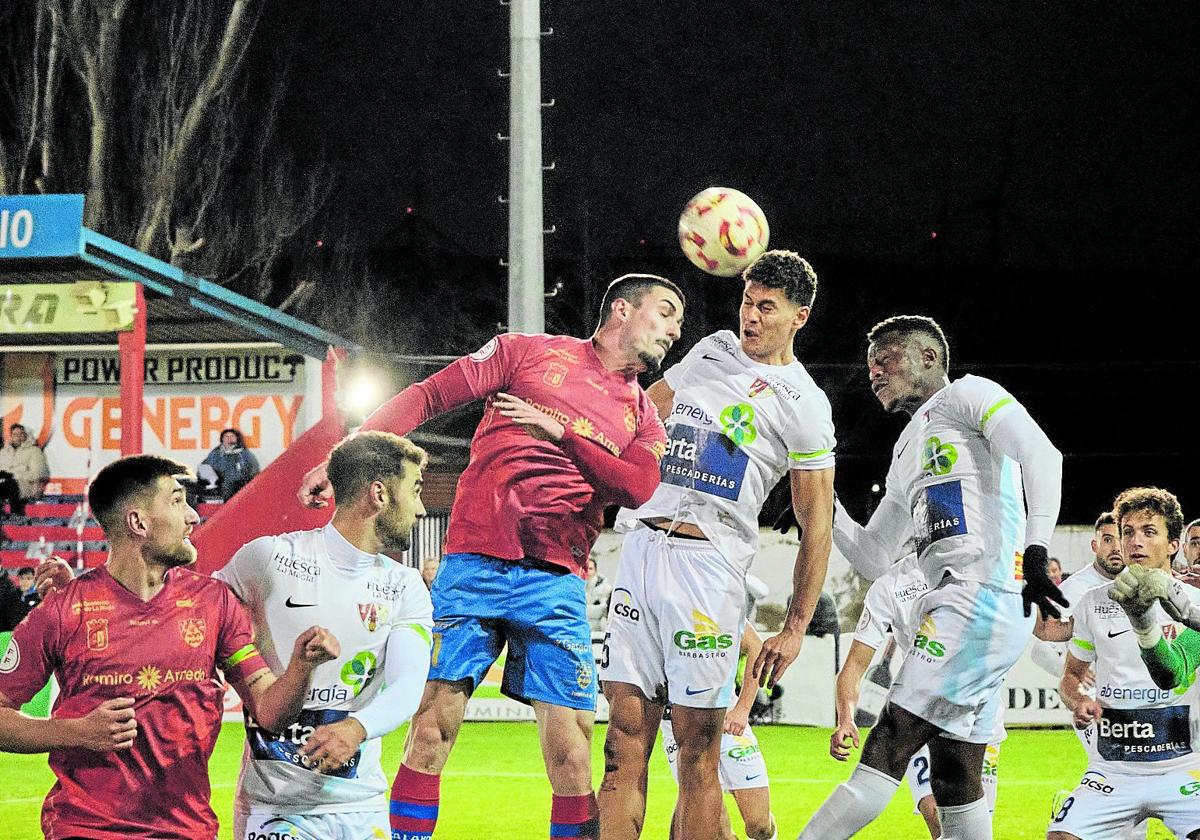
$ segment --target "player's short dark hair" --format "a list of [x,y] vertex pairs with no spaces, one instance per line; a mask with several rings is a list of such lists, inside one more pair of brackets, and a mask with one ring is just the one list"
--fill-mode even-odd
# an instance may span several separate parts
[[350,502],[373,482],[405,477],[406,463],[422,469],[428,463],[428,455],[423,449],[407,439],[391,433],[379,431],[365,431],[348,437],[336,446],[329,457],[327,475],[334,492],[335,502]]
[[18,577],[27,574],[34,574],[35,572],[34,568],[29,566],[26,566],[18,568],[17,573]]
[[87,493],[88,502],[93,516],[99,523],[109,538],[118,534],[122,526],[121,514],[124,506],[136,497],[155,491],[161,478],[192,477],[192,472],[188,466],[174,459],[161,456],[143,454],[121,458],[101,469],[91,483]]
[[1162,515],[1166,523],[1168,539],[1175,540],[1180,537],[1184,520],[1181,507],[1176,496],[1165,489],[1154,487],[1134,487],[1126,490],[1119,494],[1114,502],[1113,511],[1119,525],[1128,514],[1136,512],[1145,512]]
[[25,432],[29,431],[24,425],[20,423],[14,423],[9,426],[9,433],[16,429],[19,429]]
[[772,250],[764,253],[742,272],[742,279],[747,282],[754,282],[766,287],[783,290],[788,299],[799,306],[811,307],[814,302],[818,284],[818,279],[815,271],[809,263],[797,253],[785,250]]
[[1095,523],[1094,530],[1098,532],[1103,526],[1116,526],[1116,519],[1112,511],[1105,511],[1099,515]]
[[1187,523],[1182,529],[1181,534],[1185,535],[1194,527],[1200,526],[1200,517]]
[[950,348],[942,327],[931,317],[916,315],[896,315],[888,318],[874,325],[867,334],[868,345],[878,343],[882,337],[893,335],[906,338],[918,333],[926,336],[937,344],[942,355],[943,369],[948,373],[950,369]]
[[649,291],[656,287],[666,288],[678,296],[681,302],[686,306],[686,298],[680,287],[672,281],[661,276],[646,274],[626,274],[612,281],[607,288],[601,304],[598,326],[603,326],[612,316],[612,303],[618,299],[625,299],[636,308],[641,305],[642,300]]

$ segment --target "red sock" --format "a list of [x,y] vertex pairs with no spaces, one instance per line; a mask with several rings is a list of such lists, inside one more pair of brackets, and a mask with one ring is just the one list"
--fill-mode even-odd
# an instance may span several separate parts
[[553,795],[550,834],[550,838],[589,838],[596,840],[600,837],[598,810],[594,793],[590,792],[580,796],[565,796]]
[[430,840],[436,825],[440,799],[440,775],[420,773],[402,764],[397,773],[391,790],[390,819],[393,840]]

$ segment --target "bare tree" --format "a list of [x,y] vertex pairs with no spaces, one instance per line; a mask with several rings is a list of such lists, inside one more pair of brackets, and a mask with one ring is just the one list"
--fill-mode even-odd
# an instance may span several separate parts
[[[283,250],[316,215],[328,194],[328,174],[323,167],[309,176],[301,172],[275,130],[284,82],[249,78],[245,62],[262,12],[263,0],[31,0],[27,3],[0,4],[0,39],[6,64],[0,83],[0,192],[77,191],[86,193],[85,224],[142,250],[264,298]],[[76,113],[84,113],[87,125],[77,125]]]

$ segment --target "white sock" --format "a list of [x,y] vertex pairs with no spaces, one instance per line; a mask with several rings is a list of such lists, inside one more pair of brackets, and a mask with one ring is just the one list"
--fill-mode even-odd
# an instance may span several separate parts
[[943,840],[992,840],[992,819],[985,796],[967,805],[938,807],[942,828]]
[[778,840],[778,823],[773,812],[769,816],[771,825],[774,829],[772,834],[767,840]]
[[875,819],[888,805],[900,782],[880,771],[860,763],[847,781],[836,788],[809,821],[797,840],[846,840]]

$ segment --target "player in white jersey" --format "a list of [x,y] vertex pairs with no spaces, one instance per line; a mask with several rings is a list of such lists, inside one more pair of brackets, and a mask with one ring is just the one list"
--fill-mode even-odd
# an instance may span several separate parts
[[[840,550],[861,574],[876,579],[899,557],[906,540],[915,539],[919,566],[930,588],[918,605],[929,642],[938,644],[943,656],[907,656],[878,722],[865,743],[860,764],[811,819],[802,838],[849,838],[882,812],[915,752],[929,744],[933,787],[945,835],[969,840],[991,837],[991,821],[979,774],[999,709],[1002,678],[1020,656],[1031,632],[1030,604],[1057,616],[1051,600],[1064,600],[1046,574],[1047,550],[1060,505],[1062,456],[1023,407],[997,383],[975,375],[949,381],[949,346],[938,323],[923,316],[896,316],[876,325],[868,335],[867,361],[871,388],[886,410],[912,415],[894,448],[884,497],[864,529],[838,505],[833,534]],[[1024,588],[1014,567],[1024,545]]]
[[272,668],[282,668],[295,636],[318,615],[342,640],[341,657],[318,667],[298,722],[281,733],[269,733],[247,720],[247,740],[235,803],[235,838],[241,840],[277,836],[319,837],[325,840],[361,840],[390,837],[388,800],[389,782],[380,765],[381,737],[401,725],[417,708],[429,666],[433,604],[418,571],[396,562],[381,552],[407,550],[415,520],[425,513],[420,497],[426,453],[409,441],[392,434],[372,431],[349,437],[332,451],[327,470],[338,505],[331,523],[321,529],[260,538],[245,545],[215,576],[227,582],[250,610],[260,651]]
[[[860,746],[859,731],[855,721],[861,682],[876,653],[891,636],[907,655],[937,657],[945,653],[939,644],[920,632],[922,616],[916,611],[916,606],[929,587],[917,564],[916,554],[910,554],[873,582],[867,593],[851,647],[839,672],[836,685],[837,725],[831,736],[830,755],[840,761],[847,761],[851,746]],[[931,782],[929,750],[923,746],[911,760],[905,774],[917,811],[924,818],[932,838],[942,837]],[[984,759],[982,781],[990,812],[994,811],[998,778],[1000,743],[1005,736],[1001,717],[997,717],[997,725]]]
[[[1112,582],[1088,591],[1075,606],[1073,635],[1065,672],[1077,678],[1090,666],[1096,670],[1096,699],[1081,697],[1074,709],[1076,727],[1095,726],[1089,750],[1089,766],[1075,791],[1066,799],[1048,827],[1047,840],[1104,840],[1121,837],[1130,825],[1149,816],[1160,818],[1177,837],[1200,837],[1200,804],[1196,782],[1200,769],[1200,721],[1196,718],[1200,689],[1192,680],[1173,690],[1156,686],[1139,654],[1145,638],[1152,645],[1164,636],[1174,638],[1181,629],[1157,602],[1133,624],[1125,611],[1108,597]],[[1176,497],[1159,488],[1134,488],[1121,493],[1114,504],[1126,562],[1169,573],[1172,555],[1178,550],[1183,517]],[[1183,587],[1193,603],[1200,603],[1200,591]]]
[[[744,673],[742,687],[737,699],[725,714],[720,746],[719,776],[721,788],[733,796],[750,840],[776,840],[778,833],[777,823],[770,810],[769,777],[764,757],[755,735],[749,724],[749,716],[758,687]],[[678,785],[679,777],[678,759],[679,745],[675,739],[668,707],[660,727],[663,747],[673,777]],[[751,622],[744,625],[739,661],[753,662],[761,649],[762,640]],[[721,840],[736,840],[727,809],[722,810]]]
[[804,528],[794,573],[794,597],[782,632],[766,641],[751,670],[751,679],[774,683],[797,656],[823,584],[831,545],[834,437],[829,402],[793,353],[794,338],[810,317],[818,279],[809,264],[793,252],[770,251],[745,270],[739,336],[725,330],[704,338],[648,391],[666,424],[669,441],[660,465],[662,482],[650,500],[636,510],[620,510],[616,527],[626,533],[616,580],[600,674],[610,706],[605,775],[598,799],[605,840],[639,837],[644,819],[647,764],[667,701],[673,705],[672,722],[681,749],[677,832],[692,840],[718,837],[722,803],[718,775],[720,736],[745,616],[745,575],[757,549],[758,513],[770,489],[789,473],[793,507]]

